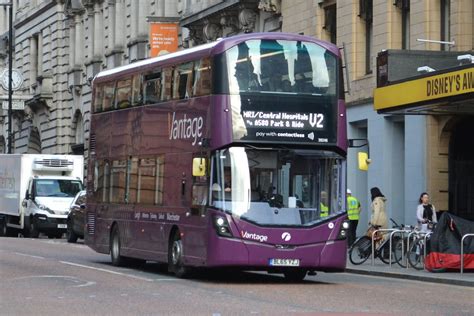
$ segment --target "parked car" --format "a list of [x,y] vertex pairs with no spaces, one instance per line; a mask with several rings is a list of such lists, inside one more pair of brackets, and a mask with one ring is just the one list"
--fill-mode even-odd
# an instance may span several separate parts
[[84,230],[85,226],[84,214],[86,206],[86,190],[81,190],[83,191],[78,192],[71,204],[69,214],[67,220],[67,233],[66,231],[67,238],[68,243],[75,243],[78,238],[84,238]]

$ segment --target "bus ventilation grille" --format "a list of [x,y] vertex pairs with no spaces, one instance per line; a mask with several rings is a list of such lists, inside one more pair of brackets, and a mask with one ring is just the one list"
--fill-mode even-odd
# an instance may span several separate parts
[[40,165],[47,167],[58,168],[62,167],[73,166],[74,162],[66,159],[43,159],[41,160],[35,160],[35,164]]
[[88,213],[87,216],[87,231],[89,235],[94,235],[95,233],[95,217],[93,213]]
[[91,134],[90,137],[89,150],[90,148],[91,153],[95,153],[96,147],[96,136],[95,134]]

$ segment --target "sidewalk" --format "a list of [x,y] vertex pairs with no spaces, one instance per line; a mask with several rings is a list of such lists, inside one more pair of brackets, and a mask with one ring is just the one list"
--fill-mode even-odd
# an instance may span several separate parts
[[474,287],[474,271],[466,271],[461,275],[459,271],[455,272],[444,272],[434,273],[424,270],[416,270],[412,268],[402,268],[396,263],[392,264],[391,269],[388,264],[384,264],[380,259],[375,259],[373,267],[372,265],[370,257],[366,262],[360,265],[353,265],[348,259],[347,262],[346,272],[367,275],[379,276],[404,279],[428,282],[449,284],[454,285]]

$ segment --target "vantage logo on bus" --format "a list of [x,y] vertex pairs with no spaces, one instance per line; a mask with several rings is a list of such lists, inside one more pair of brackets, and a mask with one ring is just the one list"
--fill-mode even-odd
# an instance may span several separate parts
[[198,138],[202,137],[202,132],[204,120],[202,116],[192,118],[188,118],[185,113],[181,118],[178,118],[176,112],[172,112],[172,117],[168,116],[169,130],[169,140],[184,140],[188,139],[192,140],[192,145],[195,146],[198,141]]

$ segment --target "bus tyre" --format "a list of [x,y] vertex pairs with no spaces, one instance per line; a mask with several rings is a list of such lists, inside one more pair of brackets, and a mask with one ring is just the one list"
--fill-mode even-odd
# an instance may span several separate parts
[[299,282],[303,281],[307,274],[307,270],[301,269],[294,269],[296,270],[290,269],[292,270],[288,270],[284,271],[284,275],[286,280],[292,282]]
[[114,226],[112,230],[111,236],[110,239],[110,246],[111,260],[113,265],[116,266],[124,266],[125,264],[125,259],[121,254],[121,246],[120,239],[119,230],[117,226]]
[[35,220],[34,218],[30,218],[29,233],[29,237],[32,238],[38,238],[39,236],[39,231],[36,225]]
[[179,231],[176,231],[170,241],[168,255],[168,270],[173,273],[179,278],[183,278],[187,277],[189,273],[189,269],[183,265],[183,244],[180,235]]
[[75,233],[72,228],[72,224],[68,222],[66,234],[68,244],[69,243],[76,243],[78,238],[78,237]]

